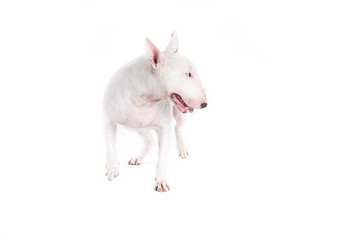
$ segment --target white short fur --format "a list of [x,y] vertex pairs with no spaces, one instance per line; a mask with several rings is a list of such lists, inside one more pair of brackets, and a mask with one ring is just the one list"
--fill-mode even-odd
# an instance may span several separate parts
[[106,172],[107,179],[111,181],[119,175],[119,163],[115,148],[117,124],[121,124],[127,128],[136,131],[141,137],[144,143],[144,147],[140,153],[128,162],[132,165],[140,165],[154,143],[150,130],[155,130],[158,136],[159,146],[158,160],[156,168],[156,184],[155,189],[162,192],[170,190],[166,170],[171,131],[171,118],[174,117],[176,121],[176,125],[175,130],[177,142],[178,153],[180,157],[185,158],[188,156],[187,150],[182,137],[182,129],[185,119],[185,115],[170,101],[170,95],[173,93],[179,94],[189,108],[198,109],[206,106],[206,95],[199,79],[195,65],[183,56],[178,53],[178,38],[176,32],[174,32],[166,50],[161,53],[157,48],[149,39],[146,39],[146,55],[137,58],[124,66],[115,73],[110,82],[107,88],[104,99],[105,129],[107,153]]

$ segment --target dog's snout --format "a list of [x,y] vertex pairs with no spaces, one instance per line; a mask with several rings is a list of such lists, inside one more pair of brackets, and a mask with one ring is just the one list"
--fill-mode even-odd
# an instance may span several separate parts
[[203,103],[201,104],[201,108],[205,108],[207,105],[206,101],[205,103]]

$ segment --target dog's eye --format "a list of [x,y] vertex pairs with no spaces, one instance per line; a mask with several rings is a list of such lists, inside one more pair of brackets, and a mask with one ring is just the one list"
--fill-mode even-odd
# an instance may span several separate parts
[[186,73],[186,76],[192,78],[194,76],[190,73]]

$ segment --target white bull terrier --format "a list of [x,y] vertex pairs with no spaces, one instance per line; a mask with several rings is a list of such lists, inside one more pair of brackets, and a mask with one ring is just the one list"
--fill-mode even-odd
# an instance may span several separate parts
[[155,190],[162,192],[170,190],[166,173],[168,153],[170,147],[171,125],[171,117],[175,117],[176,123],[175,132],[176,136],[178,153],[181,158],[186,158],[188,154],[182,135],[182,129],[187,111],[192,112],[196,109],[205,108],[207,104],[206,95],[199,78],[195,65],[186,58],[178,53],[178,40],[176,32],[174,32],[166,50],[162,52],[146,37],[146,55],[137,58],[124,66],[114,74],[107,88],[104,102],[106,144],[107,150],[106,177],[111,181],[119,175],[119,163],[115,148],[117,124],[121,124],[127,128],[135,131],[140,135],[144,143],[143,150],[129,161],[129,165],[140,165],[154,143],[150,130],[154,129],[158,136],[158,142],[159,148],[155,182],[156,180]]

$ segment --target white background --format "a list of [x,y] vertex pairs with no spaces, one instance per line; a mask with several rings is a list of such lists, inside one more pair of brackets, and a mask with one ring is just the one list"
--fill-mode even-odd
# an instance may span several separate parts
[[[359,95],[360,33],[360,8],[352,1],[223,1],[0,1],[0,239],[260,239],[360,239],[359,153],[360,133]],[[117,69],[130,60],[144,53],[144,40],[147,35],[160,49],[165,49],[173,29],[179,33],[179,51],[197,64],[203,84],[207,90],[208,108],[189,114],[187,133],[190,158],[184,161],[177,157],[174,137],[169,161],[170,193],[153,192],[157,146],[141,166],[128,166],[127,161],[141,149],[141,140],[135,133],[119,128],[118,148],[121,165],[120,175],[114,182],[108,182],[104,174],[105,153],[101,103],[106,84]]]

